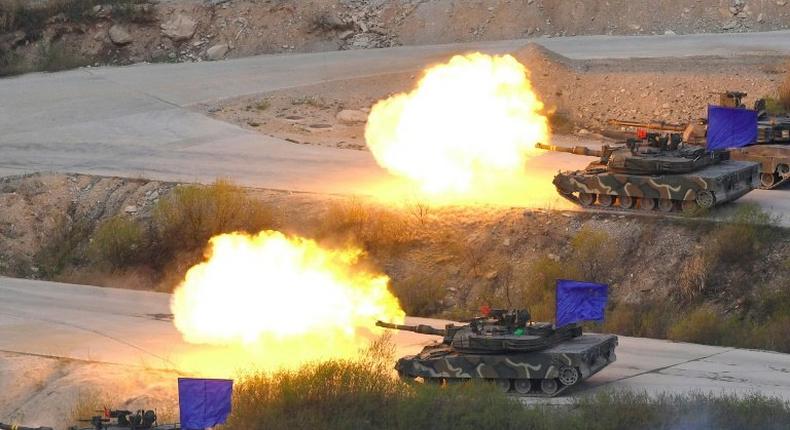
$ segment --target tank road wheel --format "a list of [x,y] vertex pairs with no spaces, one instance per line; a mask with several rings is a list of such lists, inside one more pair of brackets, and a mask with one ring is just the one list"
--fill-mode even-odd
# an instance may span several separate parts
[[511,387],[511,383],[510,379],[495,379],[494,382],[495,385],[501,392],[506,393],[510,391]]
[[639,205],[639,209],[647,211],[651,211],[655,209],[656,203],[655,199],[651,198],[640,198],[638,199]]
[[716,202],[715,197],[711,191],[702,191],[697,193],[696,202],[701,208],[705,209],[709,209],[714,206]]
[[542,379],[540,384],[542,392],[547,395],[551,395],[555,394],[558,390],[559,386],[555,379]]
[[532,387],[531,380],[527,379],[516,379],[513,384],[515,391],[520,394],[527,394],[531,391]]
[[598,203],[603,207],[611,207],[614,203],[614,196],[605,194],[599,194],[597,198]]
[[683,200],[681,204],[681,207],[683,212],[688,214],[692,214],[699,209],[699,207],[696,202],[695,200]]
[[778,175],[771,173],[762,173],[760,177],[760,182],[761,188],[767,189],[772,187],[777,183]]
[[580,378],[580,374],[578,369],[574,367],[562,367],[559,371],[559,379],[562,384],[568,386],[572,386],[579,382]]
[[626,209],[630,209],[634,207],[635,200],[633,197],[629,196],[620,196],[619,201],[620,203],[620,207]]
[[596,197],[596,195],[591,193],[583,193],[583,192],[579,194],[579,199],[580,203],[584,206],[591,206],[595,203]]
[[661,212],[665,212],[666,213],[671,212],[674,208],[675,205],[673,201],[674,200],[662,198],[658,200],[658,207]]

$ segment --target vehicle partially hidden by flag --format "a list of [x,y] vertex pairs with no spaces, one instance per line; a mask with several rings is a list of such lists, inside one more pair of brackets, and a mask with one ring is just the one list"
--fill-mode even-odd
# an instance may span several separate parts
[[557,280],[556,289],[556,302],[555,325],[559,327],[584,321],[592,321],[603,322],[608,296],[608,285],[602,284],[569,280]]
[[231,411],[231,404],[233,381],[225,379],[179,378],[178,383],[180,418],[180,422],[182,430],[201,430],[225,423]]
[[757,141],[758,133],[758,113],[754,110],[731,107],[708,105],[708,125],[706,141],[706,146],[708,151],[724,150],[734,148],[738,148],[753,144]]
[[533,397],[553,397],[580,383],[616,360],[615,351],[618,341],[617,336],[606,334],[583,334],[579,323],[587,320],[602,321],[606,303],[607,289],[605,285],[558,280],[558,309],[562,309],[562,318],[556,324],[532,321],[528,310],[487,309],[484,314],[463,324],[449,323],[442,329],[426,325],[402,325],[376,322],[381,327],[403,330],[442,337],[442,341],[426,346],[418,355],[410,355],[400,358],[395,367],[401,377],[407,380],[419,379],[431,383],[447,383],[474,379],[490,381],[504,392]]

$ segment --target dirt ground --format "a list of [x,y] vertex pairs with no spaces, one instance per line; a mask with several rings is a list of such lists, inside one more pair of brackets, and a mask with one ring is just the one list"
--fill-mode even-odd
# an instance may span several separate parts
[[[135,13],[120,13],[117,7],[97,1],[95,7],[71,19],[63,14],[52,16],[42,28],[3,31],[0,24],[0,50],[9,53],[10,71],[36,67],[47,69],[92,64],[126,64],[140,62],[202,61],[208,59],[230,58],[269,53],[308,52],[471,41],[600,34],[633,35],[762,31],[783,29],[790,27],[790,7],[786,1],[725,0],[665,0],[659,5],[649,1],[605,0],[584,1],[434,0],[362,1],[358,0],[235,0],[146,2],[142,0],[129,0]],[[180,35],[168,35],[162,28],[174,21],[183,26]],[[2,0],[11,5],[14,0]]]
[[[565,133],[574,132],[584,134],[588,131],[600,132],[608,128],[607,120],[613,118],[640,121],[660,121],[684,124],[691,120],[707,117],[707,105],[719,103],[718,92],[732,90],[744,91],[750,94],[743,100],[748,106],[760,97],[776,97],[778,86],[789,72],[790,58],[774,56],[690,57],[668,61],[663,59],[597,60],[569,60],[534,43],[512,54],[531,71],[531,79],[538,96],[546,105],[546,112],[565,119],[555,123],[554,132]],[[199,110],[213,117],[295,143],[364,150],[364,118],[376,101],[399,92],[407,92],[416,86],[421,75],[412,73],[399,73],[389,75],[331,82],[224,101],[220,104],[197,106]],[[340,111],[354,111],[361,121],[349,121]]]

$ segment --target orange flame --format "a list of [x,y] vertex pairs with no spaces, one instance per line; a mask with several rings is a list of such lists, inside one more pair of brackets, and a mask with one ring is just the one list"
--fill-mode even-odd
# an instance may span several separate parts
[[370,113],[365,133],[367,144],[378,163],[392,173],[415,182],[422,193],[432,201],[460,202],[471,200],[512,204],[523,200],[529,193],[547,186],[529,183],[530,190],[522,188],[528,180],[524,162],[541,153],[533,148],[536,142],[548,142],[549,134],[548,120],[542,113],[544,106],[533,90],[527,69],[511,56],[493,56],[475,53],[462,56],[455,56],[447,63],[428,68],[414,91],[395,95],[374,105]]
[[364,270],[356,266],[362,251],[358,249],[324,249],[312,240],[288,236],[274,231],[264,231],[253,236],[237,233],[220,235],[212,238],[206,261],[191,268],[175,291],[171,301],[174,323],[186,341],[191,343],[238,346],[243,345],[248,352],[254,352],[256,365],[266,368],[294,367],[309,361],[353,356],[366,342],[365,335],[374,331],[376,319],[401,323],[405,315],[396,298],[388,290],[389,277]]

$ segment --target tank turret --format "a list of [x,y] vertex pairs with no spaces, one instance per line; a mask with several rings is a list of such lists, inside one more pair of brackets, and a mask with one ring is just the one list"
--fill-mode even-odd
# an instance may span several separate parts
[[450,382],[458,380],[483,379],[495,383],[504,391],[533,396],[553,396],[587,378],[615,360],[614,349],[617,344],[616,335],[584,335],[578,323],[557,327],[549,323],[532,321],[527,310],[491,310],[484,316],[475,318],[463,324],[448,324],[442,329],[423,324],[413,325],[400,325],[378,321],[377,326],[431,335],[443,336],[442,341],[425,347],[419,354],[401,358],[395,367],[401,377],[408,379],[420,378],[427,382]]

